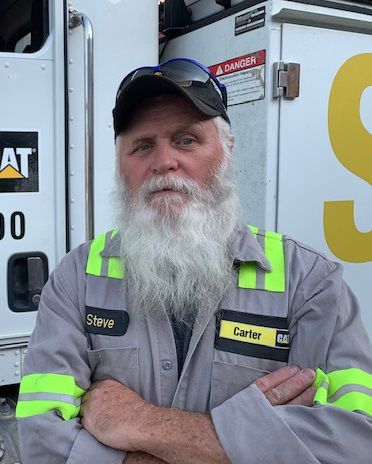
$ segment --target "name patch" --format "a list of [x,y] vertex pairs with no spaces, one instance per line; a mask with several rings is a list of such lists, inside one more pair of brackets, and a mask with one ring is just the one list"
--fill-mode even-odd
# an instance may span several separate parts
[[90,307],[86,306],[86,314],[85,327],[86,331],[90,333],[114,336],[121,336],[125,334],[128,328],[129,322],[129,316],[126,311],[116,310],[110,310],[99,308]]
[[224,351],[232,352],[254,357],[263,358],[287,362],[288,358],[290,344],[287,319],[278,317],[266,316],[235,311],[227,310],[222,310],[217,320],[217,328],[215,340],[215,348]]

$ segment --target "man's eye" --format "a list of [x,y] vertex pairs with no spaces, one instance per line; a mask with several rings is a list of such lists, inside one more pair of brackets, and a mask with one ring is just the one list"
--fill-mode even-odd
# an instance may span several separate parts
[[148,151],[151,147],[152,146],[148,143],[143,143],[139,145],[135,148],[135,150],[133,151],[138,152],[144,152]]
[[189,146],[193,144],[195,140],[191,137],[182,137],[179,142],[181,145],[185,146]]

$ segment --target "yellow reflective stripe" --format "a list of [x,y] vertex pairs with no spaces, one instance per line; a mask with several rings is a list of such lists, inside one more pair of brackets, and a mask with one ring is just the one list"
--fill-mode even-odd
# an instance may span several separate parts
[[100,254],[103,250],[105,246],[105,240],[106,234],[101,234],[92,241],[89,252],[86,268],[86,273],[91,275],[100,276],[101,274],[102,259]]
[[328,390],[328,395],[331,396],[336,393],[337,390],[345,385],[350,384],[358,384],[365,387],[372,389],[372,375],[360,369],[356,368],[352,368],[334,371],[327,374],[322,371],[319,367],[316,371],[316,378],[314,382],[314,386],[318,387],[322,384],[326,383],[329,385]]
[[110,278],[123,279],[124,277],[124,273],[122,264],[121,259],[116,257],[113,257],[109,259],[108,268],[108,272],[107,276]]
[[79,415],[80,408],[76,406],[62,402],[58,401],[42,400],[37,400],[33,401],[18,401],[16,411],[16,418],[24,418],[47,413],[51,411],[57,411],[61,417],[65,420],[69,420],[74,418]]
[[256,262],[246,262],[241,264],[240,263],[239,271],[238,284],[239,288],[245,288],[252,289],[256,288],[256,269],[257,265]]
[[[239,288],[247,288],[252,289],[256,288],[257,272],[257,266],[256,262],[246,262],[240,264],[239,270],[238,283]],[[249,228],[254,236],[256,236],[258,232],[258,227],[252,225],[248,225]]]
[[265,232],[265,254],[272,267],[272,272],[265,272],[265,290],[277,292],[285,292],[285,269],[284,250],[282,238],[282,235],[274,232]]
[[314,404],[330,405],[352,411],[360,411],[372,416],[372,375],[364,371],[354,368],[335,371],[326,375],[321,369],[316,369],[316,378],[313,384],[317,389],[314,399]]
[[358,392],[348,392],[336,400],[331,402],[326,403],[329,405],[351,411],[359,411],[372,416],[372,397],[364,393]]
[[[283,236],[278,233],[268,231],[264,233],[264,247],[265,255],[272,267],[272,272],[265,272],[264,279],[264,289],[268,291],[279,292],[285,292],[285,264],[283,240]],[[239,288],[246,288],[253,289],[257,288],[257,264],[254,262],[245,262],[240,265],[238,284]],[[256,237],[259,230],[259,228],[251,225],[248,225],[251,231]]]
[[[77,416],[79,412],[79,407],[75,404],[71,404],[77,400],[84,394],[84,390],[79,387],[76,383],[74,377],[69,375],[46,373],[40,374],[32,374],[24,376],[21,382],[19,393],[20,400],[17,402],[16,417],[27,417],[38,414],[42,414],[54,410],[59,411],[60,415],[66,420]],[[62,400],[66,398],[66,401],[51,400],[51,396],[58,398],[59,395]],[[40,399],[44,393],[45,399]],[[66,396],[72,399],[67,401]],[[34,400],[31,395],[35,396]]]
[[75,398],[78,398],[84,394],[84,390],[77,386],[74,377],[69,375],[48,373],[43,373],[39,374],[30,374],[23,377],[21,383],[19,391],[20,394],[43,392],[48,393],[54,393],[71,395]]

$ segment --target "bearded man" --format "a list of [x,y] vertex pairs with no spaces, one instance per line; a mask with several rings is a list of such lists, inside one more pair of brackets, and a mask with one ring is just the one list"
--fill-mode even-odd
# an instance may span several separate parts
[[54,272],[43,292],[36,327],[31,340],[17,410],[24,464],[219,463],[318,464],[367,463],[372,450],[371,423],[372,360],[369,342],[360,320],[357,302],[343,281],[340,266],[302,244],[281,235],[241,224],[234,183],[232,157],[233,139],[226,110],[226,91],[206,68],[191,60],[173,59],[157,67],[138,68],[125,78],[119,88],[114,112],[117,158],[115,206],[118,213],[118,230],[111,231],[69,253]]

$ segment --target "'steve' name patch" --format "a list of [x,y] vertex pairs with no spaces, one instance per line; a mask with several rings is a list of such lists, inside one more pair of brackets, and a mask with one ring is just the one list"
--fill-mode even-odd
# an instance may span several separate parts
[[86,306],[86,313],[85,328],[88,333],[116,336],[120,336],[125,334],[128,328],[129,322],[129,316],[126,311],[116,310],[110,310]]
[[222,310],[217,317],[217,323],[215,341],[215,348],[219,350],[255,357],[287,362],[288,358],[290,344],[287,318],[260,315],[228,310]]

